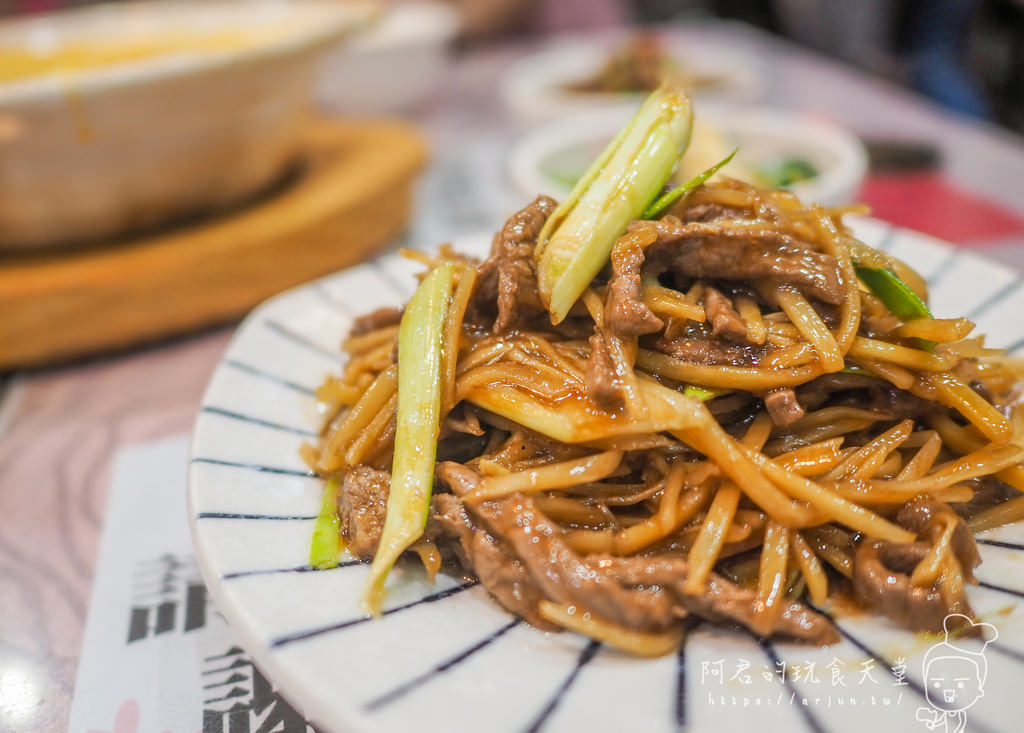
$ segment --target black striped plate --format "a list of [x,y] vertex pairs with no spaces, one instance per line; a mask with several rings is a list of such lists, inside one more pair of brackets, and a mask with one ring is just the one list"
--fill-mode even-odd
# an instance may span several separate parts
[[[383,618],[363,618],[357,604],[367,567],[353,561],[326,572],[306,566],[309,539],[322,488],[297,457],[300,444],[317,428],[319,417],[311,390],[343,364],[339,344],[355,315],[408,299],[418,266],[393,255],[282,294],[254,311],[243,323],[211,380],[195,427],[189,488],[189,511],[197,554],[212,596],[248,650],[296,707],[328,731],[642,731],[648,733],[801,729],[843,731],[925,729],[916,717],[935,718],[924,694],[928,683],[922,663],[937,639],[915,637],[867,615],[842,618],[843,643],[827,649],[759,643],[743,635],[699,626],[679,654],[656,660],[636,660],[572,634],[543,634],[505,614],[478,585],[445,575],[430,584],[413,563],[394,571]],[[970,590],[975,609],[1000,632],[982,655],[951,651],[953,671],[977,687],[975,670],[985,667],[984,696],[965,711],[969,730],[1016,731],[1019,718],[1013,699],[1024,656],[1024,531],[1006,529],[989,533],[982,544],[981,585]],[[1024,346],[1024,288],[1011,270],[933,239],[865,218],[856,224],[864,240],[908,261],[928,279],[937,316],[970,315],[993,346]]]

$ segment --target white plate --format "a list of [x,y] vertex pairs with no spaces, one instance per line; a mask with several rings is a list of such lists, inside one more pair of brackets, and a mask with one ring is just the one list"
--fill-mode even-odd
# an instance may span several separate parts
[[[934,640],[917,637],[868,614],[840,619],[844,642],[825,650],[786,644],[761,645],[742,635],[699,626],[680,654],[654,660],[634,659],[569,633],[545,634],[513,620],[480,587],[446,574],[430,586],[415,563],[401,565],[392,575],[383,620],[364,620],[356,605],[368,567],[350,563],[325,572],[306,568],[309,540],[321,493],[320,481],[309,474],[296,453],[318,422],[312,389],[343,365],[338,345],[356,314],[408,299],[418,267],[393,255],[290,291],[257,308],[243,323],[210,381],[196,425],[189,474],[189,511],[198,560],[212,597],[257,662],[301,712],[329,731],[566,731],[725,731],[825,729],[830,731],[919,730],[914,711],[921,706],[922,656]],[[855,225],[863,240],[888,250],[917,267],[930,283],[938,316],[972,316],[995,346],[1020,346],[1024,337],[1022,281],[1007,269],[933,239],[865,218]],[[985,650],[988,670],[984,696],[967,711],[970,731],[1020,730],[1016,701],[1024,659],[1024,533],[1018,527],[990,531],[984,539],[1013,545],[982,544],[981,586],[969,589],[975,610],[999,629],[999,639]],[[813,662],[815,683],[805,677],[767,680],[761,674],[777,660],[802,668]],[[905,657],[907,686],[887,669]],[[486,242],[460,243],[463,251],[483,252]],[[730,679],[745,662],[751,668]]]
[[[610,57],[621,45],[624,39],[606,40],[563,38],[546,49],[517,61],[504,74],[500,83],[500,91],[506,106],[522,120],[534,122],[559,118],[574,112],[628,105],[637,106],[646,93],[606,93],[576,92],[565,89],[567,85],[586,79],[599,71]],[[705,40],[684,42],[680,38],[667,35],[662,40],[665,50],[683,68],[698,76],[713,78],[718,82],[710,87],[693,90],[692,95],[697,102],[707,101],[730,102],[754,100],[762,96],[765,88],[764,79],[755,58],[744,52]]]
[[[788,186],[802,201],[833,205],[850,203],[856,196],[867,170],[867,156],[864,146],[854,134],[826,120],[801,113],[768,108],[704,105],[695,120],[694,133],[684,161],[688,169],[681,179],[696,175],[715,164],[735,148],[736,156],[721,173],[749,180],[751,170],[776,165],[786,158],[800,158],[810,163],[818,173],[814,177]],[[549,122],[531,131],[515,144],[509,153],[507,165],[510,178],[518,191],[528,197],[542,191],[558,199],[564,198],[575,181],[636,111],[632,107],[592,110]]]
[[330,53],[324,61],[317,85],[317,101],[332,112],[362,115],[393,114],[410,110],[434,97],[449,72],[451,42],[458,31],[459,15],[450,3],[434,0],[418,0],[414,2],[387,3],[378,21],[353,37],[350,42]]

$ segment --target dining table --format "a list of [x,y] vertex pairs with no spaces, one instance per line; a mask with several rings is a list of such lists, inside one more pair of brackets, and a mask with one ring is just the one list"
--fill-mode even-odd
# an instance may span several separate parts
[[[126,447],[190,432],[205,387],[237,324],[225,323],[199,332],[73,362],[16,370],[0,375],[0,731],[47,733],[68,729],[105,520],[112,461]],[[732,22],[711,20],[665,27],[673,42],[710,41],[757,59],[763,73],[757,104],[823,117],[849,129],[866,142],[874,163],[860,193],[878,217],[1001,261],[1019,286],[1024,252],[1024,137],[988,122],[959,115],[887,80],[839,63],[754,27]],[[443,83],[427,101],[405,114],[424,131],[431,147],[430,161],[418,185],[416,208],[408,231],[394,246],[430,247],[465,236],[493,231],[522,201],[508,180],[505,159],[511,145],[529,129],[505,108],[499,90],[502,73],[518,60],[562,38],[535,35],[456,48]],[[892,152],[911,149],[928,152],[906,164],[892,163]],[[76,328],[72,322],[52,324],[54,328]]]

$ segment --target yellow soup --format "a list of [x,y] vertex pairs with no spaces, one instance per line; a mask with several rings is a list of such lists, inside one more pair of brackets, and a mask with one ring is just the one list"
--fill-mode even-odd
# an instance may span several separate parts
[[170,33],[135,39],[111,39],[105,43],[93,42],[68,44],[49,52],[42,52],[16,47],[0,47],[0,83],[55,73],[76,72],[129,63],[155,56],[202,51],[220,51],[247,48],[281,34],[281,27],[269,27],[242,31],[228,31],[204,35],[186,32]]

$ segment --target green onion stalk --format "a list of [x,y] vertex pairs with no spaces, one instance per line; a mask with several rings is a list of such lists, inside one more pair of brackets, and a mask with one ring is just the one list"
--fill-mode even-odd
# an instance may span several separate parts
[[630,122],[604,150],[548,219],[540,234],[535,252],[539,294],[554,323],[560,323],[607,261],[614,243],[632,221],[639,218],[655,199],[676,167],[690,140],[692,125],[692,111],[689,99],[681,88],[665,84],[650,95]]
[[337,477],[332,477],[325,485],[320,512],[315,523],[309,557],[309,566],[321,569],[329,569],[337,566],[341,554],[344,548],[340,533],[340,520],[337,504],[339,489],[339,483]]
[[425,277],[410,300],[400,321],[398,341],[398,375],[396,429],[391,482],[383,530],[364,591],[363,606],[368,613],[379,615],[387,576],[398,557],[422,536],[428,517],[441,416],[442,382],[442,358],[444,326],[451,302],[455,265],[449,262],[438,266]]
[[[904,321],[933,317],[932,313],[925,302],[918,296],[910,286],[888,267],[871,268],[855,262],[854,266],[858,277],[864,284],[895,316]],[[933,341],[918,339],[919,346],[931,352],[937,344]]]

